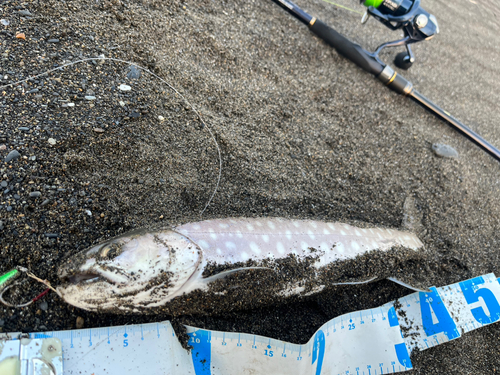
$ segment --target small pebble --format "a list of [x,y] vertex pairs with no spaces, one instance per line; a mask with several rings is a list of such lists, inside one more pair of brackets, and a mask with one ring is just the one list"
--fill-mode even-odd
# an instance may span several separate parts
[[19,14],[23,16],[33,16],[31,12],[28,10],[22,10],[18,11],[18,15]]
[[90,210],[85,210],[85,212],[88,216],[92,216],[92,214]]
[[131,87],[127,85],[123,84],[122,83],[119,87],[120,90],[123,91],[131,91]]
[[158,115],[158,119],[161,123],[162,122],[166,119],[164,117],[160,115],[159,117]]
[[84,97],[86,98],[84,99],[91,101],[96,99],[96,97],[94,96],[88,95]]
[[55,233],[45,233],[44,235],[48,238],[58,238],[59,236],[59,234]]
[[50,39],[46,42],[51,43],[58,43],[59,41],[59,39]]
[[100,128],[94,128],[94,130],[93,128],[94,132],[99,133],[103,133],[104,131],[104,129]]
[[42,301],[39,305],[39,308],[43,311],[47,311],[48,307],[48,303],[46,301]]
[[36,93],[40,91],[38,90],[40,89],[37,88],[33,89],[27,92],[27,94]]
[[45,206],[50,203],[50,199],[48,199],[44,200],[41,204],[41,206]]
[[36,156],[32,155],[34,156],[29,157],[30,162],[31,161],[35,161],[36,160]]
[[16,37],[17,39],[21,39],[25,40],[26,38],[25,34],[23,33],[16,33]]
[[5,26],[8,26],[10,23],[11,22],[5,19],[0,19],[0,23]]
[[22,131],[28,131],[31,130],[27,127],[19,127],[18,129]]
[[134,111],[128,115],[130,116],[128,117],[134,118],[138,118],[140,117],[140,113],[138,113]]
[[1,145],[0,146],[0,150],[6,150],[7,148],[8,147],[4,144],[3,144]]
[[82,329],[84,325],[84,319],[82,317],[78,316],[76,320],[76,329]]
[[0,184],[0,185],[2,188],[6,188],[8,186],[8,182],[6,181],[2,181]]
[[50,145],[55,145],[57,142],[55,139],[51,138],[50,139],[49,137],[48,142]]
[[127,78],[132,79],[137,79],[141,77],[141,70],[136,67],[136,66],[133,65],[129,67],[129,71],[127,74]]
[[458,158],[459,155],[457,151],[452,147],[448,145],[436,143],[432,145],[432,149],[436,155],[441,157],[448,158]]
[[15,160],[21,156],[19,152],[17,150],[13,150],[7,155],[4,161],[6,162],[10,162],[11,160]]
[[76,105],[73,103],[67,103],[66,106],[69,107],[73,107]]
[[123,107],[127,104],[126,103],[122,101],[119,101],[119,105]]
[[29,194],[30,198],[37,198],[41,196],[41,192],[39,191],[36,191],[32,192]]

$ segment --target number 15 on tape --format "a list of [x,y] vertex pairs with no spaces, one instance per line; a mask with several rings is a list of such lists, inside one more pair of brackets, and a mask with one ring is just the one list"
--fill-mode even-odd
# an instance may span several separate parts
[[447,286],[438,288],[432,287],[428,293],[422,292],[412,294],[399,300],[401,306],[397,309],[400,322],[404,332],[410,332],[406,336],[405,341],[409,350],[416,348],[423,350],[460,337],[462,332],[467,332],[498,321],[500,317],[500,283],[492,273]]

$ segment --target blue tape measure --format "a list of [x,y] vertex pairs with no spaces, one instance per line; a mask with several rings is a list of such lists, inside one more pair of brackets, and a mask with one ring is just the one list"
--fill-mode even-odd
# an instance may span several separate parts
[[[406,371],[412,368],[409,354],[413,350],[423,350],[459,338],[462,334],[500,320],[500,283],[493,273],[443,287],[430,289],[428,293],[417,292],[375,309],[354,312],[340,316],[324,324],[306,344],[298,345],[251,334],[213,331],[190,327],[186,327],[194,350],[188,351],[182,349],[169,322],[92,329],[36,333],[29,334],[32,339],[57,338],[62,342],[64,374],[105,374],[167,373],[204,375],[284,373],[288,374],[379,375]],[[3,350],[0,344],[0,359]]]

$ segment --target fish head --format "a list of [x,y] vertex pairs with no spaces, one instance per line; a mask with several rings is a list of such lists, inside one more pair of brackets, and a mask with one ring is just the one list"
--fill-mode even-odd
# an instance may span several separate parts
[[115,310],[138,312],[143,308],[148,308],[164,304],[169,300],[183,293],[190,282],[202,273],[202,250],[188,238],[171,229],[153,232],[141,231],[131,232],[99,244],[67,259],[57,270],[61,283],[57,290],[63,299],[74,306],[93,311],[108,311]]

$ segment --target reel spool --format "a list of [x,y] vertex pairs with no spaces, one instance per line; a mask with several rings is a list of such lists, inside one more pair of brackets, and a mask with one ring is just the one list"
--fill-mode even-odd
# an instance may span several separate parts
[[378,47],[376,51],[370,55],[382,64],[382,62],[379,58],[379,54],[382,49],[388,47],[394,47],[404,45],[406,48],[406,52],[402,52],[397,55],[395,59],[395,65],[404,70],[409,69],[415,60],[410,44],[430,39],[439,33],[439,27],[435,16],[424,10],[420,5],[420,0],[361,0],[368,8],[361,22],[366,23],[371,15],[392,30],[403,29],[405,38],[395,41],[384,43]]

